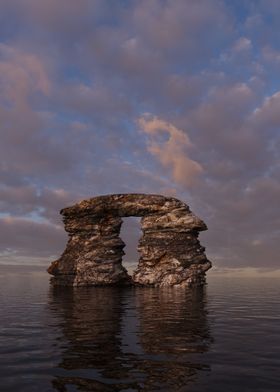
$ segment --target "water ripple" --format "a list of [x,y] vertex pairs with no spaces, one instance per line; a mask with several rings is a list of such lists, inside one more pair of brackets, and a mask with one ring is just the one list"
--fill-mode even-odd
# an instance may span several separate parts
[[45,274],[2,274],[0,276],[0,301],[1,333],[0,337],[1,385],[0,390],[5,392],[60,391],[179,391],[183,392],[208,391],[242,391],[279,391],[279,369],[280,363],[279,342],[279,303],[280,285],[277,279],[209,279],[208,288],[199,290],[142,288],[98,288],[64,289],[50,288]]

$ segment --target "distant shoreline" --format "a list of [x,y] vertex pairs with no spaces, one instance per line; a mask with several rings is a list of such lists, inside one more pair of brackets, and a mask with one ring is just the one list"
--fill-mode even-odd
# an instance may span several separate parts
[[[221,268],[215,267],[207,273],[207,280],[213,278],[219,277],[230,278],[268,278],[280,278],[280,269],[260,268],[245,267],[243,268]],[[0,264],[0,273],[5,271],[10,272],[24,272],[28,271],[32,272],[45,272],[48,276],[47,271],[48,264],[41,265],[37,264]],[[124,267],[127,268],[129,273],[131,274],[137,266],[137,264],[131,264],[130,269],[126,262]]]

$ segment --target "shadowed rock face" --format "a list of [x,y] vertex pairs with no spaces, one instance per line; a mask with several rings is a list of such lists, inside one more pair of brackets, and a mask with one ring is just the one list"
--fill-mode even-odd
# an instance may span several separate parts
[[[133,284],[162,286],[175,285],[185,286],[205,284],[205,273],[211,266],[204,253],[205,248],[201,246],[198,240],[198,232],[207,229],[204,222],[193,214],[186,204],[174,198],[157,195],[135,194],[118,194],[101,196],[82,201],[70,207],[61,210],[66,230],[70,236],[65,250],[60,258],[52,263],[47,271],[54,276],[51,281],[57,285],[71,285],[75,286]],[[140,254],[139,265],[131,278],[121,263],[125,244],[119,236],[123,216],[141,216],[141,226],[143,234],[139,242],[138,250]]]

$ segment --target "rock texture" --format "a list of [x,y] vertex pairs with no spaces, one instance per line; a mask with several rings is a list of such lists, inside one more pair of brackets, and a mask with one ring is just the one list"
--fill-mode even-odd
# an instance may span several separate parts
[[[82,201],[70,207],[61,210],[66,230],[70,236],[65,250],[60,258],[52,263],[47,272],[54,275],[52,282],[57,285],[69,285],[74,286],[132,284],[161,286],[176,285],[182,286],[201,285],[205,283],[205,272],[212,267],[204,252],[205,248],[200,245],[198,238],[199,231],[208,229],[204,222],[192,213],[186,204],[174,198],[158,195],[136,194],[115,194],[96,197]],[[121,216],[141,216],[141,226],[143,234],[139,242],[138,250],[140,254],[139,265],[131,278],[121,263],[123,254],[124,243],[119,236],[122,222]]]

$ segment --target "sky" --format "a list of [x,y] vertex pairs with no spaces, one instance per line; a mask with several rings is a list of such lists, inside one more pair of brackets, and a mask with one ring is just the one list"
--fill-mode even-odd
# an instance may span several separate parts
[[[61,254],[65,247],[67,237],[58,211],[83,199],[109,193],[153,193],[176,197],[188,204],[193,212],[206,222],[209,231],[200,234],[201,244],[206,246],[206,253],[216,268],[279,269],[280,201],[280,0],[0,0],[0,264],[36,264],[47,265]],[[139,233],[139,220],[128,217],[123,233],[127,246],[127,259],[134,263],[137,259],[136,244]]]

